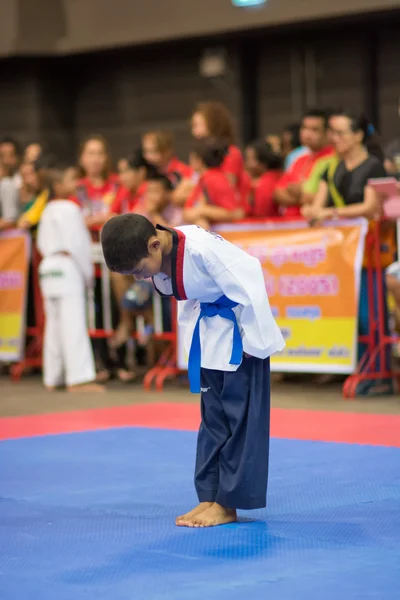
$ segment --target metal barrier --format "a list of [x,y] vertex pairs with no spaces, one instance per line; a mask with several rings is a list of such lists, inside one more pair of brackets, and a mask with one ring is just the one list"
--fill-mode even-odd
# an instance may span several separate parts
[[[171,331],[163,331],[162,304],[160,296],[155,293],[153,299],[154,331],[151,338],[157,341],[165,341],[167,345],[155,365],[146,373],[143,383],[145,390],[150,390],[154,383],[157,390],[162,391],[165,379],[178,375],[179,371],[176,367],[176,301],[171,299]],[[15,382],[19,381],[23,373],[29,369],[42,367],[42,357],[44,326],[44,319],[43,303],[39,283],[38,269],[41,258],[34,242],[32,245],[31,284],[33,292],[31,299],[34,306],[35,325],[26,328],[26,335],[33,340],[28,341],[23,359],[12,366],[10,371],[11,379]],[[110,273],[104,262],[100,243],[95,242],[92,246],[92,255],[96,276],[100,278],[102,293],[102,313],[104,328],[98,330],[95,325],[95,299],[91,294],[88,299],[88,320],[89,336],[93,339],[110,338],[114,333],[112,325],[111,288]],[[144,318],[139,315],[136,319],[136,333],[132,333],[132,339],[136,339],[144,330]]]
[[[368,279],[369,333],[359,337],[359,341],[367,344],[367,349],[359,361],[356,371],[346,379],[343,389],[344,398],[355,398],[358,384],[362,381],[391,378],[400,378],[400,372],[385,370],[385,347],[400,339],[385,333],[385,322],[383,272],[380,261],[380,237],[381,223],[377,222],[374,232],[368,234],[366,251],[369,257]],[[184,371],[177,366],[177,313],[175,300],[171,300],[171,331],[165,332],[162,325],[162,308],[160,296],[153,294],[154,328],[153,339],[167,341],[167,345],[155,366],[150,369],[144,377],[143,385],[145,390],[150,390],[154,384],[156,390],[162,391],[166,379],[173,378]],[[43,308],[38,279],[38,267],[40,260],[37,250],[33,244],[32,253],[32,275],[33,297],[35,312],[35,325],[27,328],[27,335],[33,339],[28,343],[24,359],[11,367],[11,376],[14,381],[18,381],[25,370],[42,366],[42,347],[44,324]],[[101,276],[103,299],[102,305],[104,329],[95,329],[95,309],[93,300],[88,303],[89,334],[91,338],[110,338],[113,333],[111,318],[111,297],[110,274],[103,260],[100,244],[93,244],[93,258],[97,272]],[[374,274],[376,279],[377,291],[375,302],[374,283]],[[139,316],[137,326],[139,333],[142,326]],[[378,357],[380,367],[376,368]],[[136,339],[137,334],[131,336]]]
[[[368,286],[368,299],[369,331],[367,335],[359,336],[359,341],[367,345],[366,351],[360,358],[356,371],[346,379],[343,388],[343,396],[348,399],[354,399],[357,394],[357,386],[363,381],[385,379],[395,379],[400,380],[400,372],[391,369],[387,370],[384,367],[387,361],[385,355],[386,346],[391,345],[396,341],[400,341],[400,337],[386,334],[385,327],[385,290],[383,282],[384,270],[381,265],[381,229],[383,221],[376,221],[374,231],[368,233],[366,241],[366,254],[368,258],[367,278]],[[374,281],[374,274],[376,282],[376,292]],[[380,368],[375,368],[378,363]]]

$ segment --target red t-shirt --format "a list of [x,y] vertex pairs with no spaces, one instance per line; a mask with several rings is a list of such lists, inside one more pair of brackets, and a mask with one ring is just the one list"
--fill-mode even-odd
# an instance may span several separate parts
[[[168,165],[165,170],[165,174],[170,178],[174,186],[182,179],[190,179],[193,177],[194,173],[193,169],[188,165],[180,161],[175,157],[170,160]],[[176,174],[177,181],[174,180],[174,174]]]
[[[309,176],[315,163],[319,158],[333,154],[334,150],[331,146],[327,146],[320,151],[315,153],[311,153],[300,157],[293,163],[289,170],[285,172],[278,182],[276,186],[277,189],[285,189],[289,184],[296,183],[303,183]],[[284,212],[285,217],[295,218],[301,216],[300,207],[296,205],[287,207]]]
[[237,205],[242,206],[247,212],[248,206],[248,199],[249,187],[242,154],[239,148],[231,144],[227,155],[225,158],[221,168],[224,173],[228,175],[233,175],[235,179],[235,185]]
[[105,182],[100,186],[95,186],[90,182],[88,178],[84,178],[79,182],[76,196],[84,212],[85,216],[92,216],[103,213],[108,213],[112,204],[116,197],[120,187],[120,183],[117,175],[111,174]]
[[123,214],[129,212],[134,212],[136,207],[141,201],[145,194],[147,185],[146,186],[146,182],[143,182],[134,193],[124,187],[120,187],[116,197],[113,202],[110,208],[110,212],[116,214]]
[[281,177],[282,172],[278,170],[271,170],[262,175],[259,179],[253,186],[251,194],[250,209],[251,209],[250,216],[257,218],[275,218],[280,216],[279,206],[274,199],[274,193],[277,183]]
[[224,173],[221,169],[216,168],[214,169],[208,169],[201,177],[198,183],[194,189],[186,204],[186,208],[192,208],[198,203],[203,195],[208,204],[234,211],[237,207],[237,201],[235,191]]

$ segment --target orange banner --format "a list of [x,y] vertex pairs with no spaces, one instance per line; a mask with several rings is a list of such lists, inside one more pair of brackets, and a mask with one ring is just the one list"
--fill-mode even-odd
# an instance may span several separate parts
[[25,334],[25,319],[30,248],[30,238],[25,232],[15,230],[0,233],[0,361],[19,361],[23,353]]
[[[350,373],[354,371],[357,358],[357,330],[360,276],[367,224],[363,219],[333,223],[317,228],[311,228],[305,223],[281,223],[225,225],[215,228],[223,237],[259,259],[262,265],[272,311],[287,343],[284,351],[274,356],[271,361],[271,369],[281,372]],[[179,341],[179,367],[187,364],[182,347]]]

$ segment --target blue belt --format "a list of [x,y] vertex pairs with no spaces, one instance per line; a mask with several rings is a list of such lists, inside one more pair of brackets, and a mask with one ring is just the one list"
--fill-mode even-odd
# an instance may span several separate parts
[[194,330],[193,337],[189,354],[188,369],[190,388],[191,393],[199,393],[201,389],[200,383],[201,361],[200,322],[203,317],[212,317],[217,316],[230,320],[233,324],[233,340],[230,364],[235,365],[240,365],[243,357],[243,349],[242,340],[235,313],[232,309],[239,305],[224,296],[212,303],[200,302],[200,313]]

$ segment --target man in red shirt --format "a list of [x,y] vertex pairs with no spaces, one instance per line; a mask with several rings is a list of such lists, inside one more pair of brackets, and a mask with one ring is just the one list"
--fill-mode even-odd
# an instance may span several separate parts
[[319,158],[333,154],[335,150],[327,144],[328,120],[328,115],[326,111],[320,110],[311,110],[303,117],[301,129],[300,133],[302,144],[310,149],[310,153],[297,159],[289,169],[282,177],[277,184],[274,197],[276,202],[281,206],[284,216],[290,218],[298,218],[302,215],[300,211],[301,207],[302,185],[307,180],[315,163]]
[[192,168],[200,175],[200,179],[186,203],[184,211],[184,218],[187,223],[197,224],[207,229],[211,223],[222,222],[230,222],[244,217],[244,211],[238,204],[235,191],[221,167],[225,158],[227,149],[224,144],[211,138],[196,140],[190,160]]

